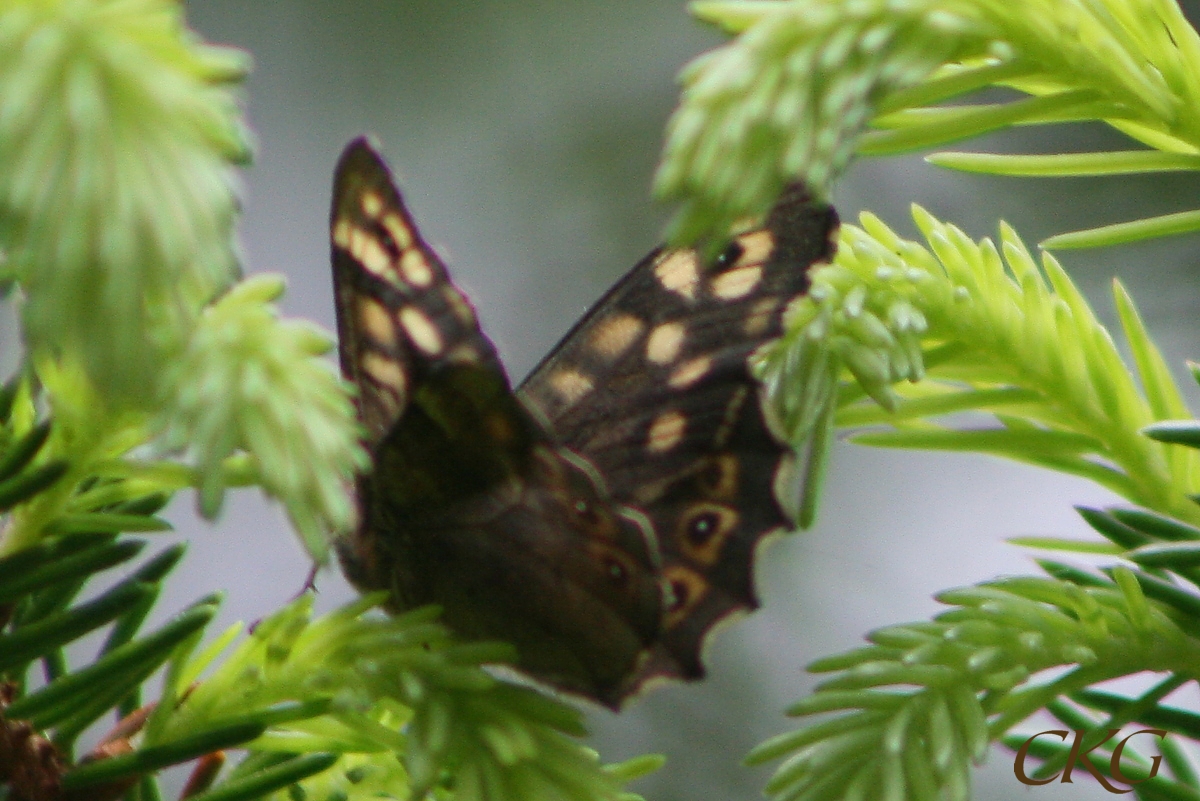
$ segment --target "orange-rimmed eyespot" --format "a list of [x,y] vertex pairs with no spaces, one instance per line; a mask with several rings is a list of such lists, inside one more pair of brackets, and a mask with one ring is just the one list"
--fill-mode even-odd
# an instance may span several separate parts
[[682,566],[673,566],[664,569],[664,576],[668,589],[668,599],[665,620],[665,627],[670,628],[678,626],[697,605],[708,591],[708,583],[700,574],[693,570]]
[[737,530],[740,516],[737,511],[729,507],[718,504],[699,502],[688,507],[679,524],[677,536],[681,552],[695,563],[710,565],[715,564],[720,557],[726,540]]

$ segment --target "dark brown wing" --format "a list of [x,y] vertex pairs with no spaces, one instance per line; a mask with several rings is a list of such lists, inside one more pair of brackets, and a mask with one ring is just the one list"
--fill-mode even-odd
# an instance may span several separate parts
[[480,330],[471,306],[450,280],[445,267],[419,235],[381,158],[365,139],[349,144],[336,171],[331,222],[332,253],[342,369],[359,390],[358,406],[374,466],[358,483],[360,526],[338,547],[347,576],[363,590],[387,589],[395,610],[433,603],[443,607],[443,620],[467,637],[507,640],[517,646],[520,666],[544,681],[615,706],[661,629],[662,588],[645,529],[604,494],[592,468],[554,442],[513,394],[493,347]]
[[664,577],[672,591],[662,637],[642,675],[693,678],[703,675],[700,653],[704,636],[723,616],[758,606],[753,585],[753,553],[765,535],[791,526],[774,495],[774,483],[791,451],[769,429],[747,361],[757,348],[780,334],[785,306],[808,288],[807,268],[832,256],[837,220],[832,208],[810,201],[800,188],[791,188],[781,197],[763,228],[740,234],[714,264],[703,264],[694,250],[656,251],[636,266],[583,319],[529,377],[517,394],[546,421],[554,437],[596,464],[614,498],[647,514],[659,539]]

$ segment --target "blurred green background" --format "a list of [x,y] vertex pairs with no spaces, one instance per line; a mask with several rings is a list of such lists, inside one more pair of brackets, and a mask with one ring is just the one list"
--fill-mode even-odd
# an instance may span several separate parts
[[[330,175],[341,146],[360,132],[376,133],[428,238],[442,249],[517,381],[605,288],[655,244],[669,210],[650,201],[649,188],[665,122],[678,96],[673,76],[688,59],[723,39],[691,20],[678,0],[609,0],[605,2],[402,2],[398,0],[198,0],[187,3],[188,22],[207,40],[248,49],[257,64],[247,86],[247,111],[257,137],[257,161],[245,174],[242,240],[248,270],[287,273],[286,312],[334,327],[326,228]],[[1071,504],[1108,504],[1112,496],[1084,482],[982,457],[891,453],[838,445],[817,527],[766,548],[757,570],[764,610],[725,629],[709,650],[710,679],[698,685],[662,687],[618,716],[598,711],[589,715],[597,749],[607,761],[655,750],[669,755],[667,768],[636,786],[649,799],[756,799],[770,770],[738,767],[752,745],[789,727],[781,710],[815,683],[802,667],[817,657],[856,647],[871,627],[929,617],[938,609],[930,595],[940,589],[1034,569],[1029,554],[1002,541],[1015,535],[1089,536]],[[939,171],[914,157],[856,162],[835,190],[835,203],[846,221],[868,208],[906,235],[915,234],[907,209],[914,201],[976,236],[995,234],[998,219],[1008,220],[1031,244],[1053,233],[1196,206],[1196,181],[1184,175],[1064,181],[998,179]],[[171,515],[192,550],[160,608],[166,613],[219,586],[229,591],[223,621],[258,619],[297,593],[309,567],[280,512],[249,492],[233,495],[221,520],[211,527],[195,521],[193,497],[178,498]],[[1114,274],[1126,282],[1181,380],[1185,357],[1200,358],[1196,237],[1102,251],[1063,254],[1063,261],[1108,323],[1114,319],[1107,289]],[[1096,125],[1018,131],[966,144],[964,148],[1031,153],[1126,146],[1119,136]],[[976,798],[1102,799],[1109,795],[1089,780],[1029,789],[1015,782],[1011,755],[998,750],[976,777]],[[352,594],[333,570],[318,579],[325,609]],[[0,337],[12,341],[11,317]],[[1180,700],[1195,704],[1194,687]]]

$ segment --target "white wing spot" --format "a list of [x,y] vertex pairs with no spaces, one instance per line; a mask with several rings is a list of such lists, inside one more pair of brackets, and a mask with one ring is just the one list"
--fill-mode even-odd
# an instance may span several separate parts
[[382,210],[384,205],[383,200],[377,192],[371,191],[367,191],[362,195],[361,202],[361,207],[364,214],[369,218],[374,219],[378,217]]
[[682,440],[686,431],[687,419],[685,415],[678,411],[673,411],[662,412],[651,424],[648,431],[646,445],[647,449],[654,453],[664,453],[676,447]]
[[678,322],[662,323],[655,327],[648,338],[646,346],[646,354],[648,359],[656,364],[663,365],[673,362],[677,357],[681,348],[686,332],[685,326]]
[[360,297],[359,302],[359,317],[362,328],[376,344],[384,348],[394,348],[397,342],[394,319],[381,303],[371,297]]
[[354,227],[347,219],[340,219],[335,222],[332,231],[332,238],[335,245],[344,250],[348,249],[351,240]]
[[709,356],[702,356],[686,362],[673,371],[668,380],[668,384],[674,389],[682,389],[691,385],[708,373],[711,367],[712,361]]
[[400,323],[411,340],[419,349],[432,356],[441,353],[443,346],[442,338],[437,328],[423,312],[413,306],[407,306],[401,310],[399,315]]
[[391,236],[398,249],[404,250],[410,247],[413,239],[411,230],[405,223],[400,215],[395,212],[390,212],[382,216],[380,220],[381,225],[386,229]]
[[690,300],[695,297],[695,289],[699,279],[699,272],[697,258],[694,251],[685,250],[673,252],[654,268],[654,272],[661,285],[666,289],[676,293]]
[[550,385],[559,396],[563,403],[571,405],[578,401],[593,389],[594,385],[591,378],[575,369],[563,368],[554,372],[549,379]]
[[758,284],[761,278],[762,266],[745,266],[724,272],[715,278],[710,285],[714,295],[723,300],[734,300],[748,295]]
[[429,266],[423,254],[417,248],[408,248],[402,255],[400,261],[400,271],[403,277],[409,284],[419,287],[428,287],[433,281],[433,272]]
[[611,360],[616,359],[630,347],[645,328],[643,321],[630,314],[616,314],[599,323],[590,340],[590,347],[604,358]]

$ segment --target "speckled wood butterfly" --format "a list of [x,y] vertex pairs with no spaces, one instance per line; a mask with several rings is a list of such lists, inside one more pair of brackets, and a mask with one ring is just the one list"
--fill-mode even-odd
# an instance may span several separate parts
[[836,215],[794,187],[784,194],[762,228],[739,234],[713,263],[703,263],[694,250],[655,250],[635,267],[575,326],[514,394],[492,344],[481,332],[473,310],[412,221],[382,159],[364,138],[349,144],[336,169],[331,221],[332,255],[342,370],[358,389],[358,409],[374,468],[358,481],[360,525],[338,548],[345,572],[363,590],[387,589],[394,610],[439,603],[445,621],[463,636],[505,640],[517,646],[520,667],[541,681],[614,707],[652,677],[702,677],[701,644],[708,630],[732,612],[754,608],[753,556],[762,537],[789,525],[772,488],[791,454],[769,429],[746,361],[754,350],[780,333],[784,307],[807,287],[806,269],[832,255]]

